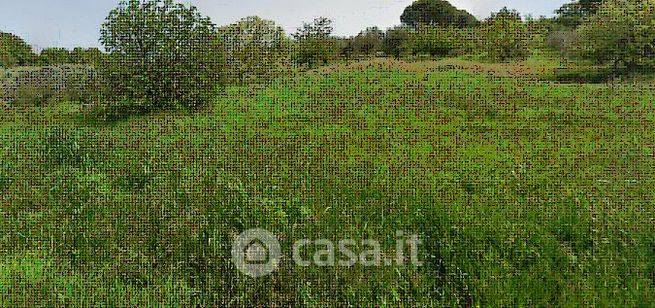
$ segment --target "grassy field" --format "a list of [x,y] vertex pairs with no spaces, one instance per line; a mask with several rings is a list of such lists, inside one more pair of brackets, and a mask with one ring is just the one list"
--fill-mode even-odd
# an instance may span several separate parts
[[[113,122],[97,121],[73,103],[47,107],[4,108],[0,116],[0,292],[4,305],[171,305],[218,304],[230,306],[293,305],[320,306],[438,306],[650,306],[655,300],[655,84],[557,84],[539,80],[553,71],[529,61],[514,65],[484,64],[458,60],[412,63],[378,60],[325,68],[262,86],[229,88],[212,106],[198,114],[164,112]],[[272,231],[281,239],[283,250],[290,250],[291,240],[305,237],[335,239],[382,239],[388,249],[397,230],[419,234],[425,240],[420,252],[425,266],[328,268],[296,266],[286,258],[276,273],[256,280],[240,274],[230,261],[231,240],[242,231],[255,226]]]

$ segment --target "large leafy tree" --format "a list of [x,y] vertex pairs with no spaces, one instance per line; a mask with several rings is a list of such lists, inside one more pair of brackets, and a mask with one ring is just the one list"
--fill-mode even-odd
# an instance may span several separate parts
[[0,32],[0,67],[7,67],[31,65],[34,60],[35,56],[30,45],[29,45],[18,36],[8,33]]
[[116,98],[138,103],[145,109],[168,107],[172,105],[180,105],[192,109],[198,107],[207,102],[213,97],[221,80],[224,64],[221,48],[215,27],[208,18],[201,15],[196,8],[175,3],[171,0],[130,0],[121,2],[117,8],[111,11],[101,29],[101,41],[109,55],[109,59],[103,67],[112,92]]
[[241,19],[237,23],[220,28],[220,32],[225,44],[230,79],[235,82],[242,83],[265,81],[281,73],[289,60],[288,50],[289,44],[283,29],[274,22],[254,16]]
[[296,61],[298,64],[305,65],[312,67],[323,64],[324,65],[337,56],[339,51],[339,45],[337,40],[331,36],[333,29],[331,20],[324,17],[320,17],[309,23],[304,23],[302,27],[298,28],[293,37],[296,42],[297,51],[296,54]]
[[630,69],[647,66],[655,67],[655,0],[606,0],[598,9],[597,13],[579,27],[577,31],[580,39],[577,47],[583,57],[602,63],[611,63],[616,67],[623,65]]
[[445,0],[418,0],[406,8],[401,16],[401,22],[406,25],[416,28],[421,24],[448,26],[465,27],[477,24],[476,18],[472,15],[464,10],[458,9]]
[[370,55],[379,50],[381,46],[382,42],[384,38],[384,32],[377,27],[370,27],[361,32],[352,39],[354,53],[361,55]]
[[604,0],[577,0],[570,3],[564,4],[561,8],[556,11],[557,15],[556,21],[561,24],[567,27],[576,27],[580,25],[586,18],[588,18],[597,12],[598,9]]
[[398,26],[393,28],[388,29],[385,35],[384,39],[382,43],[382,49],[388,56],[392,56],[396,58],[399,58],[411,52],[412,48],[411,44],[412,32],[408,27]]
[[515,10],[510,10],[505,7],[498,12],[491,15],[484,23],[482,30],[484,41],[484,46],[490,58],[497,61],[506,61],[512,59],[525,59],[529,54],[529,47],[528,43],[529,37],[528,26],[522,21],[520,13]]

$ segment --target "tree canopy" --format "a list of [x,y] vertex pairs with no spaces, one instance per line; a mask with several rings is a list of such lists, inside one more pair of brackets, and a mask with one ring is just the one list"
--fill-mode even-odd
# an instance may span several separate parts
[[325,17],[320,17],[309,23],[305,23],[292,35],[296,42],[297,51],[295,57],[297,64],[306,65],[310,67],[314,67],[320,64],[327,64],[332,59],[337,57],[339,47],[337,40],[331,37],[333,29],[332,20]]
[[418,0],[406,8],[401,16],[401,22],[406,25],[416,28],[421,24],[449,26],[465,27],[477,24],[477,21],[475,17],[466,11],[458,9],[445,0]]
[[101,29],[101,42],[109,53],[110,59],[106,69],[113,92],[121,99],[127,99],[144,104],[145,108],[162,108],[176,103],[189,108],[195,108],[210,100],[221,79],[224,66],[222,52],[215,27],[208,18],[201,15],[196,8],[175,3],[171,0],[131,0],[121,2],[117,8],[111,11]]
[[644,66],[655,67],[655,0],[606,0],[598,9],[597,13],[591,17],[579,27],[577,31],[580,38],[578,49],[583,57],[603,63],[608,62],[612,63],[617,67],[622,64],[631,69]]
[[577,0],[570,3],[564,4],[561,8],[556,11],[557,15],[556,20],[561,24],[567,27],[576,27],[580,25],[584,20],[584,19],[589,17],[596,13],[601,4],[602,4],[603,0]]
[[280,73],[287,58],[288,41],[282,28],[274,22],[255,16],[251,16],[242,19],[236,23],[218,29],[225,44],[229,77],[231,81],[241,83],[265,81],[274,77]]
[[484,43],[489,58],[499,61],[505,61],[511,59],[523,59],[527,57],[530,52],[528,44],[529,35],[527,26],[522,20],[520,13],[515,10],[511,10],[505,7],[498,12],[491,15],[484,23],[482,30],[485,42]]
[[0,67],[7,67],[31,65],[34,60],[35,56],[30,45],[28,44],[18,36],[8,33],[0,32]]

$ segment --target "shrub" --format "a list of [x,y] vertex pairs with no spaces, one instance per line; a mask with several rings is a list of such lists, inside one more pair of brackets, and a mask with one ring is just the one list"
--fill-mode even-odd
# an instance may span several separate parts
[[406,55],[412,51],[411,40],[411,30],[406,27],[396,27],[388,30],[382,43],[382,48],[386,55],[396,57],[394,58],[399,58]]
[[56,93],[49,81],[41,84],[26,83],[28,84],[19,85],[15,90],[15,98],[13,102],[13,106],[25,106],[40,107],[45,106],[53,102],[56,98]]
[[564,83],[601,83],[607,81],[612,75],[611,70],[605,67],[593,66],[578,66],[571,68],[559,68],[555,70],[555,77],[556,81]]
[[84,66],[61,66],[57,67],[27,68],[12,70],[5,79],[2,86],[2,99],[12,103],[12,105],[21,106],[43,106],[58,101],[69,101],[87,103],[98,99],[103,89],[97,73],[92,67]]
[[44,138],[44,150],[46,161],[49,164],[54,166],[67,165],[76,167],[81,165],[88,157],[86,152],[81,143],[82,135],[79,131],[62,128],[53,128],[46,131]]
[[102,94],[102,87],[101,82],[96,71],[89,67],[78,69],[76,69],[66,74],[60,96],[64,100],[86,104],[89,104],[98,100]]
[[352,45],[353,53],[357,55],[365,55],[369,56],[374,54],[381,49],[381,45],[384,38],[384,32],[376,27],[370,27],[365,30],[359,33],[356,37],[352,38]]
[[428,54],[432,56],[464,55],[471,52],[476,47],[476,33],[471,29],[462,29],[454,27],[442,27],[426,25],[421,25],[416,32],[413,33],[411,42],[412,46],[412,50],[414,54]]
[[109,58],[102,66],[104,76],[110,84],[114,100],[126,99],[143,103],[147,110],[170,107],[178,104],[189,109],[195,109],[205,104],[214,97],[219,85],[223,83],[224,61],[222,49],[214,26],[207,17],[200,16],[195,7],[189,7],[175,3],[171,0],[150,0],[146,1],[130,0],[121,2],[118,8],[111,11],[101,30],[101,41],[109,53]]
[[528,42],[529,38],[527,26],[522,21],[519,13],[515,11],[511,11],[506,8],[495,14],[484,23],[482,30],[484,37],[484,48],[491,60],[500,61],[505,61],[511,59],[525,59],[529,54]]
[[295,47],[296,49],[295,58],[296,64],[305,65],[311,68],[321,65],[325,65],[338,57],[339,49],[339,44],[337,39],[331,37],[332,29],[332,21],[324,17],[315,19],[312,23],[306,23],[293,34],[296,43]]
[[31,65],[34,61],[35,56],[30,45],[29,45],[19,37],[9,33],[0,32],[0,67],[7,67]]

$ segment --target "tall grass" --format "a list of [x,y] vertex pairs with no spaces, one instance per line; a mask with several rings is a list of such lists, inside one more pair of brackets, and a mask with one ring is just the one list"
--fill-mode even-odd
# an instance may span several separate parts
[[[90,122],[64,106],[6,111],[0,128],[2,175],[0,290],[4,302],[14,304],[201,305],[216,304],[229,306],[292,305],[486,306],[557,305],[639,306],[653,301],[655,281],[655,247],[653,158],[655,108],[649,85],[563,85],[538,81],[529,76],[496,74],[476,68],[427,63],[372,62],[358,67],[331,69],[279,81],[258,90],[233,86],[202,114],[158,113],[105,124]],[[425,241],[421,251],[423,267],[302,268],[285,259],[276,273],[257,281],[239,274],[230,261],[231,242],[241,231],[255,227],[267,229],[280,237],[285,252],[296,238],[360,239],[375,238],[389,246],[397,230],[420,234]]]

